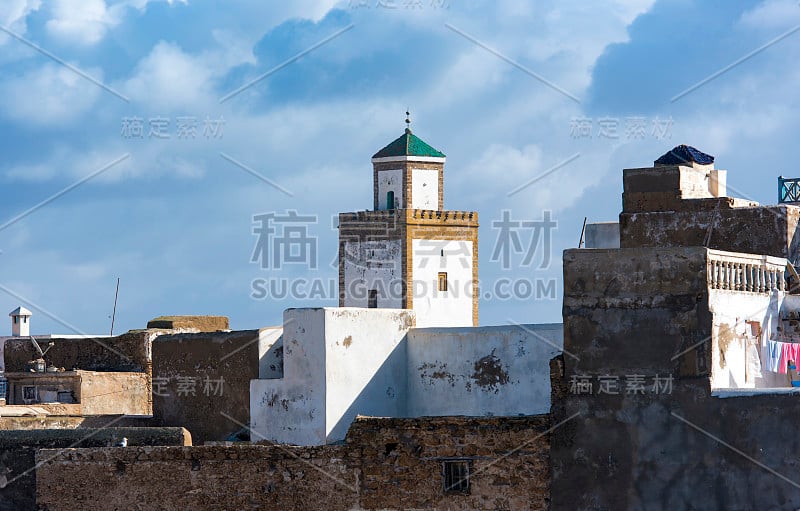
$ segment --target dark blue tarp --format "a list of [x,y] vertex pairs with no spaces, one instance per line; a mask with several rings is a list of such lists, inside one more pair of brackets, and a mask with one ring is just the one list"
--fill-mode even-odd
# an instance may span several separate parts
[[684,165],[693,162],[700,164],[710,164],[714,162],[714,156],[704,153],[693,147],[682,144],[677,146],[660,157],[655,162],[656,165]]

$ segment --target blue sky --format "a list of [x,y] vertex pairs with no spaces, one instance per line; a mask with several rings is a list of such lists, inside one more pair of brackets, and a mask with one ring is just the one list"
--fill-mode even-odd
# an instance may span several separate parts
[[[449,156],[445,172],[445,207],[480,212],[480,277],[484,293],[511,279],[557,286],[556,299],[481,299],[481,324],[561,321],[561,250],[577,246],[584,215],[591,221],[615,220],[621,207],[621,168],[645,166],[674,145],[685,142],[717,157],[717,167],[728,169],[729,194],[774,204],[777,176],[798,174],[792,148],[797,135],[800,38],[800,5],[795,1],[712,2],[643,0],[611,2],[432,0],[302,0],[293,2],[160,0],[7,0],[0,7],[0,23],[25,41],[0,32],[0,204],[0,226],[124,156],[123,160],[0,230],[0,311],[23,304],[34,311],[33,333],[108,332],[117,276],[121,279],[116,331],[143,327],[148,319],[163,314],[224,314],[239,329],[279,324],[284,308],[336,304],[336,299],[254,299],[252,285],[256,279],[317,279],[334,282],[337,233],[331,226],[332,214],[372,208],[371,155],[403,132],[405,109],[411,108],[414,132]],[[318,246],[318,269],[298,264],[268,270],[250,261],[256,242],[252,215],[289,210],[319,219],[306,227]],[[514,220],[539,220],[547,209],[558,223],[548,258],[539,244],[532,265],[522,265],[523,254],[512,254],[510,269],[491,259],[499,232],[493,225],[507,209]],[[333,38],[227,100],[220,99],[336,33]],[[145,136],[131,139],[122,128],[129,118],[143,119]],[[149,136],[149,120],[167,119],[169,139]],[[196,118],[197,134],[178,137],[179,118]],[[682,97],[674,97],[739,60],[738,64]],[[517,193],[508,193],[569,159],[565,165]],[[202,134],[204,119],[220,122],[221,132]],[[269,179],[276,187],[223,158],[222,153]],[[575,129],[590,124],[591,138]]]

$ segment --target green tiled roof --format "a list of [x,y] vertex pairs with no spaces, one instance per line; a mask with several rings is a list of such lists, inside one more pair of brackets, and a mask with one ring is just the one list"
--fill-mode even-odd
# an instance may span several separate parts
[[405,133],[376,153],[373,158],[395,157],[406,156],[434,157],[445,158],[444,154],[432,147],[412,133],[410,129],[406,129]]

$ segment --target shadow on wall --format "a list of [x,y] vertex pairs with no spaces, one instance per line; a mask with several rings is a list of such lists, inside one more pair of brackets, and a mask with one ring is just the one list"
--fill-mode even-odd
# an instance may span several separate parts
[[351,425],[358,416],[374,416],[405,417],[407,413],[407,373],[403,372],[403,376],[397,379],[397,367],[405,367],[407,356],[408,334],[402,339],[378,368],[372,377],[363,389],[353,400],[330,431],[327,436],[329,442],[343,441]]

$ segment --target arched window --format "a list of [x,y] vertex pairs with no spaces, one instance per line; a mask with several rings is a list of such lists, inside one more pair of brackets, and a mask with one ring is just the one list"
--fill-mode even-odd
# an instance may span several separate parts
[[394,191],[388,191],[387,194],[387,209],[391,210],[395,209],[395,196]]

